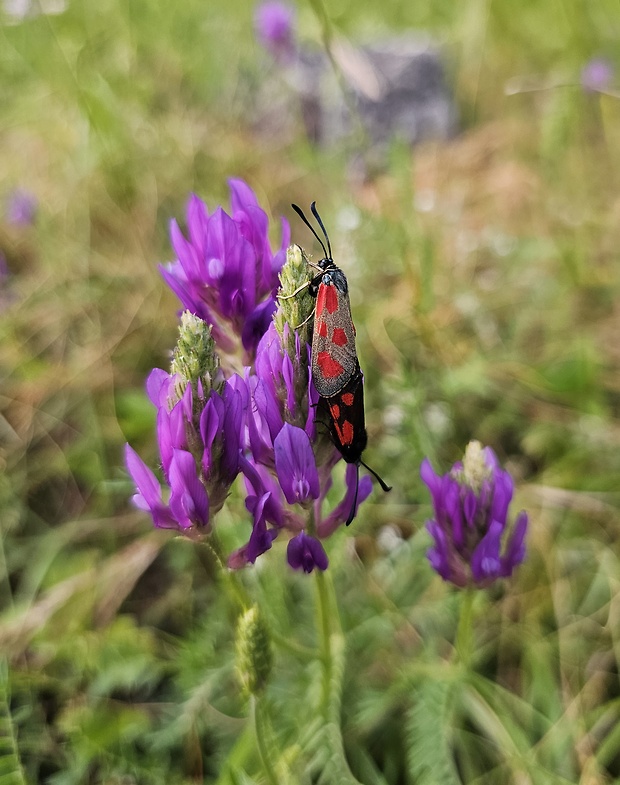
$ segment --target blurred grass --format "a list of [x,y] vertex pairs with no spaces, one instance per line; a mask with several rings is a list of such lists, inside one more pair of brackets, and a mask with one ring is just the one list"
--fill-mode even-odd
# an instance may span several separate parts
[[[35,193],[40,205],[34,227],[0,226],[0,247],[10,267],[0,324],[0,514],[0,650],[8,662],[6,713],[28,781],[56,783],[260,782],[258,763],[233,678],[234,613],[208,551],[152,531],[146,517],[131,510],[120,448],[127,438],[154,463],[153,414],[141,391],[149,368],[166,365],[175,337],[177,303],[161,282],[155,263],[168,259],[167,220],[183,217],[186,197],[193,189],[211,205],[227,202],[226,177],[245,177],[274,218],[289,213],[289,202],[319,201],[339,261],[349,276],[367,386],[370,463],[395,486],[389,497],[372,497],[352,531],[338,533],[328,545],[349,649],[342,704],[346,749],[353,771],[363,783],[435,783],[430,750],[444,750],[441,782],[606,783],[620,778],[618,564],[620,477],[619,227],[620,101],[616,95],[583,93],[579,70],[591,56],[606,55],[616,67],[620,20],[616,0],[546,4],[494,2],[359,5],[341,0],[324,6],[335,29],[356,39],[416,26],[429,30],[442,42],[463,122],[456,139],[408,151],[394,144],[386,170],[364,184],[351,184],[343,152],[312,150],[304,140],[260,139],[252,129],[243,81],[264,63],[252,37],[250,4],[223,2],[173,4],[109,0],[98,4],[70,3],[63,14],[33,16],[0,30],[0,113],[1,199],[16,185]],[[460,599],[431,573],[426,561],[428,497],[417,476],[423,454],[445,471],[471,437],[492,445],[518,481],[518,504],[531,514],[528,561],[512,581],[478,598],[472,662],[464,669],[452,656]],[[313,733],[296,708],[318,688],[302,646],[314,647],[312,587],[305,577],[289,574],[280,543],[243,577],[249,591],[266,605],[278,644],[276,673],[269,694],[283,755],[300,782],[318,781],[309,758]],[[234,496],[221,521],[226,547],[239,545],[248,527],[242,502]],[[301,32],[318,41],[320,24],[306,5],[298,7]],[[388,524],[400,534],[392,551],[376,535]]]

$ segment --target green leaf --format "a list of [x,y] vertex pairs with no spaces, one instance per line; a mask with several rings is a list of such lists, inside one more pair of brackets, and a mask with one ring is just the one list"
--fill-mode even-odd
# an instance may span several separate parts
[[417,785],[462,785],[454,762],[452,735],[453,701],[454,683],[446,681],[426,681],[419,686],[414,696],[415,701],[408,713],[406,724],[407,767],[411,781]]
[[9,704],[9,689],[8,668],[6,660],[0,660],[0,785],[26,785],[24,775],[19,756]]

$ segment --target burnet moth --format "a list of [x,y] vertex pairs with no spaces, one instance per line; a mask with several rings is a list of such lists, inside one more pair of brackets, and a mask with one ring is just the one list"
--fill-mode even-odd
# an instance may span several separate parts
[[357,471],[355,495],[346,523],[347,527],[355,517],[359,482],[359,466],[364,466],[377,480],[385,492],[392,490],[373,469],[363,462],[361,456],[367,445],[363,395],[363,375],[358,361],[355,343],[356,332],[351,314],[347,279],[343,272],[333,261],[330,241],[326,229],[316,208],[316,203],[312,201],[311,210],[321,229],[327,243],[327,247],[298,206],[292,203],[292,207],[311,231],[321,246],[325,257],[317,263],[319,271],[308,283],[309,292],[316,300],[312,346],[312,358],[311,371],[314,385],[320,396],[319,406],[327,414],[331,439],[347,463],[355,464]]

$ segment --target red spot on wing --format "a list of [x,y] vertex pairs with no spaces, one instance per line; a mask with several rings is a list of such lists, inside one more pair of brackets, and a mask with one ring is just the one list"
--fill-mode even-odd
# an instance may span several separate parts
[[329,352],[324,351],[318,353],[317,360],[317,364],[321,372],[325,378],[330,379],[340,376],[344,371],[343,366],[329,354]]
[[334,285],[324,285],[320,288],[326,289],[325,296],[325,305],[329,313],[332,314],[338,309],[339,304],[339,300],[338,295],[336,289]]
[[352,424],[346,419],[341,425],[335,421],[334,425],[338,434],[341,444],[344,446],[352,444],[354,436],[354,429]]
[[318,289],[316,307],[315,318],[319,318],[322,314],[325,308],[326,304],[326,290],[331,287],[321,284]]
[[330,407],[330,411],[332,416],[334,420],[338,420],[340,417],[340,407],[336,404],[331,404]]
[[326,338],[328,334],[328,330],[327,323],[324,321],[319,321],[317,331],[320,336]]
[[349,407],[353,405],[354,401],[354,394],[352,393],[344,393],[341,395],[341,399],[344,405]]
[[332,339],[333,343],[340,347],[345,346],[348,342],[347,336],[344,330],[340,327],[336,327],[333,332]]

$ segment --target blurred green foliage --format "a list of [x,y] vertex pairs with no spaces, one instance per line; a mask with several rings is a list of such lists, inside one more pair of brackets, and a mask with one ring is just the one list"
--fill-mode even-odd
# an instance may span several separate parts
[[[620,779],[619,667],[620,389],[619,312],[620,17],[616,0],[560,2],[373,3],[327,0],[325,10],[336,31],[357,40],[411,28],[429,30],[442,45],[463,123],[453,141],[408,150],[395,143],[384,171],[362,183],[351,179],[344,151],[312,149],[301,135],[281,140],[261,136],[248,113],[246,79],[259,81],[266,61],[252,38],[252,6],[236,2],[70,2],[61,14],[34,13],[19,22],[4,14],[0,48],[0,199],[19,186],[35,194],[40,204],[34,227],[0,226],[0,249],[8,261],[0,318],[0,536],[0,785],[114,783],[259,783],[264,781],[234,666],[235,608],[209,549],[159,533],[127,503],[132,490],[121,463],[126,439],[154,464],[153,412],[141,390],[149,368],[167,366],[176,335],[176,302],[159,277],[156,262],[170,259],[167,222],[182,215],[192,189],[213,206],[227,203],[226,177],[245,177],[274,218],[316,197],[330,229],[335,254],[349,277],[366,385],[370,463],[395,486],[389,497],[373,496],[352,528],[330,539],[328,548],[347,648],[343,671],[334,675],[347,760],[358,781],[375,785],[475,783],[607,783]],[[528,560],[512,581],[474,598],[470,644],[463,658],[456,635],[465,600],[432,573],[426,559],[429,498],[417,475],[423,454],[445,471],[472,437],[492,446],[518,482],[517,505],[530,511]],[[332,782],[320,730],[309,721],[318,696],[313,582],[288,570],[281,542],[240,579],[266,614],[275,639],[275,669],[266,697],[279,770],[295,783]],[[240,546],[250,529],[242,499],[235,493],[218,521],[225,550]],[[584,93],[579,72],[591,56],[610,57],[618,79],[608,94]],[[298,6],[301,35],[318,42],[322,27],[311,5]]]

